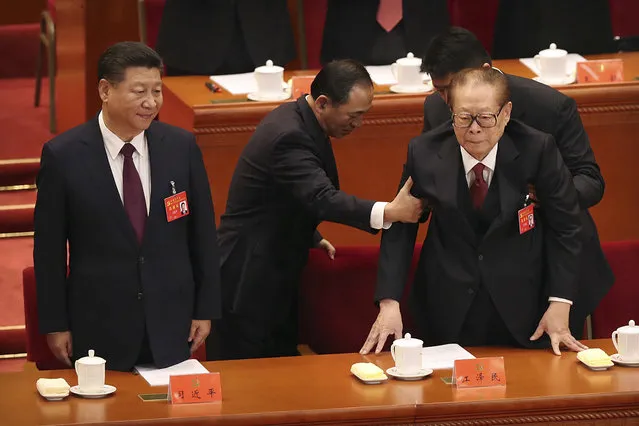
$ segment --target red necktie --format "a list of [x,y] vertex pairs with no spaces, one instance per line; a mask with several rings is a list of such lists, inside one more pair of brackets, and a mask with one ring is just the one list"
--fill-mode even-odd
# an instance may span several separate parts
[[402,6],[402,0],[380,0],[377,15],[377,20],[380,25],[385,31],[390,32],[401,20],[403,15]]
[[145,223],[147,216],[147,211],[145,198],[141,181],[137,170],[133,162],[132,156],[135,151],[135,147],[130,143],[125,143],[120,152],[124,155],[123,178],[123,193],[124,207],[134,229],[139,243],[141,244],[144,232]]
[[475,175],[475,179],[470,186],[470,190],[473,207],[477,210],[481,209],[483,203],[488,191],[488,184],[484,179],[483,172],[485,167],[482,163],[478,163],[472,169]]

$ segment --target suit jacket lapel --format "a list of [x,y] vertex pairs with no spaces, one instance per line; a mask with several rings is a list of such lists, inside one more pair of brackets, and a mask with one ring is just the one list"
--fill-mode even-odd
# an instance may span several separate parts
[[491,233],[495,231],[503,222],[509,219],[509,215],[515,216],[517,211],[522,208],[525,195],[522,195],[521,188],[526,187],[526,182],[521,182],[520,163],[519,152],[516,148],[511,138],[505,133],[500,140],[496,160],[495,173],[499,183],[498,187],[500,200],[500,213],[491,224],[484,238],[489,238]]
[[475,233],[465,214],[458,204],[458,189],[460,168],[462,168],[461,173],[463,173],[463,167],[461,157],[460,147],[452,130],[449,136],[444,140],[438,154],[439,159],[438,168],[434,173],[435,179],[435,184],[438,200],[436,200],[440,205],[445,206],[447,211],[456,212],[463,232],[467,233],[467,240],[476,245],[476,238]]
[[88,130],[81,141],[87,146],[88,155],[86,155],[86,167],[95,188],[95,194],[103,199],[104,203],[104,208],[113,213],[113,217],[118,223],[125,235],[132,243],[137,245],[137,238],[132,225],[124,209],[123,203],[114,180],[112,171],[107,158],[107,153],[99,126],[97,117],[86,125]]
[[164,136],[157,128],[153,122],[145,133],[148,147],[151,178],[151,192],[149,213],[145,227],[145,236],[142,243],[147,240],[147,237],[158,222],[166,220],[164,202],[164,198],[170,195],[170,181],[174,179],[169,174],[166,165],[171,163],[171,153],[167,145],[164,140]]

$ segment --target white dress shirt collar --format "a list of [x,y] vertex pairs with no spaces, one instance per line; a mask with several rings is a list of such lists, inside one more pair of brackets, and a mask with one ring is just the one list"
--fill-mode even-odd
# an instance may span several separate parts
[[484,166],[490,170],[491,172],[495,170],[496,158],[499,143],[497,143],[486,156],[482,161],[480,161],[471,156],[464,148],[460,146],[460,149],[465,172],[466,176],[467,174],[472,171],[473,167],[477,164],[481,162]]
[[[126,142],[121,139],[107,127],[104,121],[102,111],[99,112],[98,118],[100,130],[108,153],[111,159],[115,160],[118,155],[119,155],[122,148]],[[138,155],[142,158],[144,158],[147,152],[146,139],[143,131],[142,131],[132,139],[130,143],[134,146]]]

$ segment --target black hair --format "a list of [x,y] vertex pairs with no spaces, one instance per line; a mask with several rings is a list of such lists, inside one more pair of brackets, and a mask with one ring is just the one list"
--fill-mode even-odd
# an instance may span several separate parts
[[107,48],[101,55],[98,62],[98,80],[105,79],[113,83],[118,83],[124,80],[126,68],[134,67],[157,68],[162,74],[163,68],[162,60],[158,53],[144,43],[138,42],[126,41],[117,43]]
[[485,63],[492,64],[491,58],[485,48],[473,33],[461,27],[450,27],[448,30],[434,37],[430,42],[422,61],[421,71],[429,73],[432,78],[444,78],[450,74],[453,74],[467,68],[476,68],[480,67]]
[[357,85],[373,87],[373,82],[368,72],[364,66],[355,60],[347,59],[343,60],[334,60],[324,66],[316,76],[311,85],[311,95],[315,99],[322,95],[327,96],[334,105],[341,105],[347,102],[352,88]]

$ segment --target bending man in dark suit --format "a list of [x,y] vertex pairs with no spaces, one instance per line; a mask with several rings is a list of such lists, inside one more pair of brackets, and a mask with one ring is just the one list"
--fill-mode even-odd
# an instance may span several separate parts
[[[422,56],[429,40],[435,35],[446,29],[450,23],[446,0],[329,0],[328,3],[322,43],[321,58],[323,64],[335,59],[354,59],[367,65],[383,65],[392,63],[411,52],[417,57]],[[390,13],[395,15],[396,23],[393,27],[385,28],[381,25],[385,22],[382,14]]]
[[[580,260],[579,290],[572,308],[570,329],[576,338],[582,338],[585,318],[592,312],[614,283],[614,277],[602,250],[596,226],[587,209],[599,203],[603,197],[605,184],[578,112],[575,101],[553,88],[526,78],[505,74],[509,87],[513,106],[511,117],[539,130],[552,135],[563,159],[573,177],[573,182],[577,190],[581,211],[583,251]],[[427,97],[424,103],[424,133],[450,120],[447,89],[453,76],[463,68],[475,68],[491,65],[491,58],[473,33],[461,28],[453,27],[433,39],[422,62],[422,71],[430,73],[438,93]],[[449,127],[448,131],[452,136],[453,128]],[[544,208],[542,203],[536,207]]]
[[[202,344],[210,331],[210,321],[220,316],[220,291],[218,253],[213,208],[207,176],[199,149],[192,134],[180,129],[154,120],[162,104],[161,58],[143,43],[122,42],[109,47],[98,60],[99,94],[102,100],[102,110],[95,118],[54,138],[43,146],[35,212],[35,239],[34,254],[40,331],[46,334],[49,346],[57,358],[70,365],[72,360],[86,355],[90,348],[106,360],[107,369],[127,371],[136,364],[149,363],[164,367],[183,361]],[[181,215],[175,198],[173,215],[165,209],[165,200],[177,192],[177,197],[186,197],[189,215]],[[67,244],[69,268],[67,277]]]
[[192,74],[203,75],[239,73],[253,71],[255,67],[263,65],[270,59],[276,64],[284,66],[296,57],[294,38],[286,0],[271,0],[267,1],[245,0],[166,0],[158,35],[157,49],[167,66],[167,74],[172,75],[187,75]]
[[[575,351],[586,348],[571,335],[568,325],[571,300],[577,295],[578,260],[581,248],[579,209],[576,189],[551,136],[510,118],[512,106],[506,78],[499,71],[489,68],[463,70],[454,77],[449,93],[454,133],[449,132],[450,122],[411,140],[404,175],[413,178],[412,194],[427,199],[432,209],[429,231],[424,242],[412,289],[411,300],[414,320],[428,345],[456,342],[462,345],[512,345],[529,347],[546,332],[557,355],[560,343]],[[367,352],[376,346],[380,351],[391,328],[401,328],[399,302],[410,266],[418,225],[397,223],[383,233],[375,298],[380,304],[380,313],[362,350]],[[528,184],[534,184],[543,207],[534,213],[535,228],[521,231],[520,212],[528,200]],[[528,214],[523,214],[524,222],[528,224]]]
[[259,125],[240,156],[230,185],[226,210],[222,216],[219,231],[223,304],[223,316],[207,344],[207,356],[217,359],[233,359],[297,355],[297,300],[300,275],[307,260],[309,248],[318,244],[331,248],[315,229],[323,221],[337,222],[373,233],[395,221],[416,222],[422,213],[422,201],[409,196],[410,182],[406,184],[393,201],[386,203],[364,200],[340,191],[337,169],[330,138],[342,138],[361,126],[364,114],[372,107],[373,84],[365,68],[354,60],[332,61],[318,73],[311,85],[311,94],[302,96],[295,102],[286,103],[273,110]]

